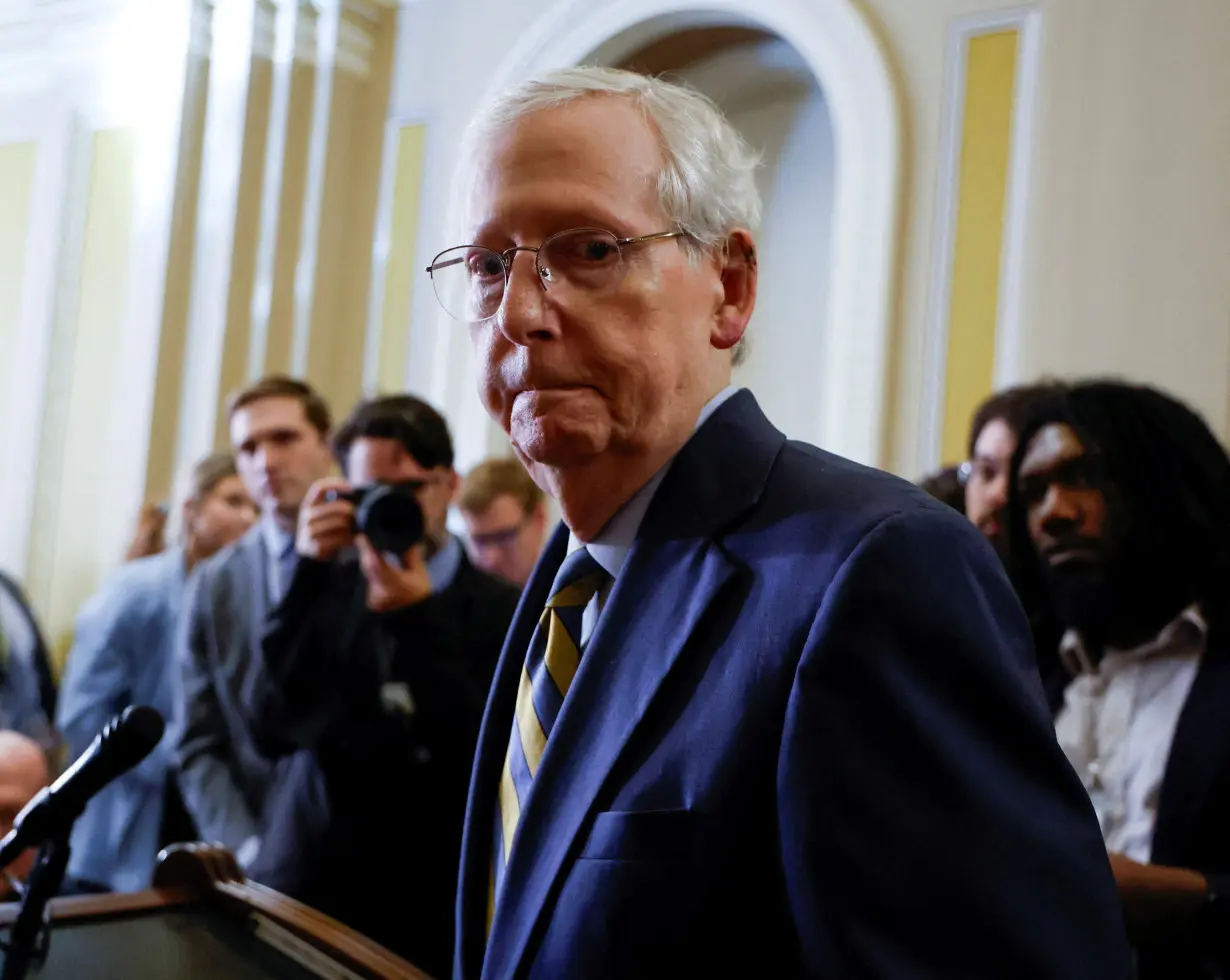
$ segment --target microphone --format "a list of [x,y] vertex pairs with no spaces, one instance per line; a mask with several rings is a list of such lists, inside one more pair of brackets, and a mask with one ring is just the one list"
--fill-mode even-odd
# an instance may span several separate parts
[[39,792],[19,813],[10,832],[0,842],[0,868],[6,867],[24,851],[58,834],[67,833],[90,799],[114,779],[131,769],[152,752],[165,733],[165,721],[158,711],[149,706],[132,706],[109,722],[75,763],[52,784]]

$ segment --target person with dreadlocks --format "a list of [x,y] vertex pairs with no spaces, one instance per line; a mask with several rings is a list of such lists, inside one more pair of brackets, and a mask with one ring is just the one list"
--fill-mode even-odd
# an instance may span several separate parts
[[1022,431],[1013,463],[1008,532],[1022,599],[1047,601],[1064,627],[1059,662],[1067,672],[1055,720],[1057,739],[1083,781],[1098,816],[1137,955],[1139,980],[1209,980],[1230,970],[1230,639],[1230,458],[1201,418],[1178,401],[1152,388],[1099,379],[1055,391],[1037,404]]

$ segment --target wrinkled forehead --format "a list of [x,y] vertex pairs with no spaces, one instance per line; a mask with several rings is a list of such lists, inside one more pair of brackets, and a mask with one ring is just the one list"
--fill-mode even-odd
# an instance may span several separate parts
[[458,230],[467,241],[547,233],[565,227],[591,224],[619,231],[662,218],[656,183],[663,159],[662,142],[642,111],[628,98],[604,95],[584,97],[562,104],[536,110],[502,124],[482,124],[469,136],[458,175]]
[[1083,457],[1086,453],[1086,448],[1072,427],[1065,423],[1056,422],[1043,425],[1031,438],[1022,457],[1020,476],[1025,477],[1047,473],[1064,462]]

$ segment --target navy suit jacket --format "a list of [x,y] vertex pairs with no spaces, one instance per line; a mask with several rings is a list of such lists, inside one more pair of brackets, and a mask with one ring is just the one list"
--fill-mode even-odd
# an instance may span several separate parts
[[1122,917],[1100,832],[1084,790],[1057,745],[1035,665],[1027,622],[994,553],[967,521],[905,482],[787,439],[768,422],[749,393],[741,392],[718,409],[677,456],[652,502],[587,648],[522,813],[489,941],[486,924],[494,810],[525,651],[568,540],[559,528],[522,596],[488,702],[469,796],[458,901],[455,978],[609,978],[673,976],[1096,980],[1130,976]]

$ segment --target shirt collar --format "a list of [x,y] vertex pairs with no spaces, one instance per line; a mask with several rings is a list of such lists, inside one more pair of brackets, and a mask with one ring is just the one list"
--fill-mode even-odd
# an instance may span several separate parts
[[[616,578],[621,570],[653,498],[674,461],[673,456],[636,494],[625,503],[596,537],[586,546],[594,559],[612,578]],[[737,386],[729,385],[705,404],[700,412],[693,432],[697,431],[725,401],[738,392]],[[584,545],[570,532],[568,548],[569,555]]]
[[[1144,659],[1155,654],[1172,650],[1188,638],[1196,639],[1201,646],[1207,638],[1208,626],[1198,604],[1191,604],[1154,637],[1134,649],[1121,651],[1108,648],[1106,652],[1130,656],[1135,659]],[[1060,658],[1067,670],[1074,676],[1098,673],[1098,665],[1094,663],[1080,634],[1073,628],[1064,633],[1059,646]]]
[[267,551],[272,558],[278,559],[286,555],[294,547],[294,533],[286,530],[270,515],[263,515],[260,522],[260,532]]
[[428,574],[432,584],[433,591],[441,591],[448,588],[453,582],[460,568],[462,560],[462,548],[458,539],[449,533],[445,542],[426,563]]

